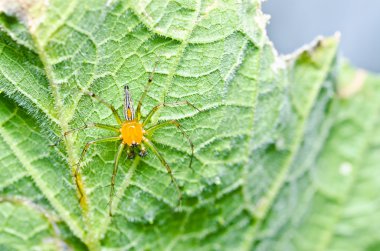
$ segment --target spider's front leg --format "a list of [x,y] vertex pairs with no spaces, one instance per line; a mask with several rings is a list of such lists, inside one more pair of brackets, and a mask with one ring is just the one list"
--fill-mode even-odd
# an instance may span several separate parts
[[152,109],[148,114],[142,124],[143,127],[150,122],[151,119],[156,112],[160,109],[164,107],[175,107],[182,106],[186,105],[191,107],[200,112],[200,110],[192,104],[190,102],[186,101],[178,101],[180,102],[167,103],[163,103],[159,104],[152,108]]
[[115,107],[104,100],[95,94],[96,93],[91,92],[87,92],[85,91],[84,93],[92,98],[96,99],[96,100],[110,109],[115,119],[119,125],[122,125],[123,122],[118,113]]
[[141,118],[141,111],[142,103],[144,99],[147,94],[149,89],[153,82],[153,78],[157,65],[157,61],[154,66],[153,70],[150,75],[148,79],[148,83],[145,86],[145,88],[142,94],[138,103],[137,110],[136,109],[137,120],[139,121]]
[[77,131],[80,131],[86,129],[93,128],[97,128],[106,130],[110,131],[119,132],[120,128],[121,127],[116,126],[103,124],[99,123],[89,123],[91,124],[86,124],[81,127],[80,127],[64,132],[64,136],[66,137],[67,135]]

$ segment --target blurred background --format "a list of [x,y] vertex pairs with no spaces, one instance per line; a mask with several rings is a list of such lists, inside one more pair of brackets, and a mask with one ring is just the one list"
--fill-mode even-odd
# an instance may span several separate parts
[[337,31],[341,31],[341,55],[349,59],[353,65],[378,73],[380,73],[380,1],[372,0],[276,0],[268,0],[262,4],[264,13],[271,15],[270,23],[268,26],[268,34],[280,54],[285,54],[290,53],[307,43],[311,42],[316,36],[321,35],[327,36],[332,35]]

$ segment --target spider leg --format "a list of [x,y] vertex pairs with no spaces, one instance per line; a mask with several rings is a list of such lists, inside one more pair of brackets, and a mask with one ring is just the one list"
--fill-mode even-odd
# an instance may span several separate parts
[[153,77],[156,69],[157,63],[157,61],[154,66],[153,70],[149,77],[147,84],[145,86],[144,92],[142,94],[138,103],[137,109],[136,110],[137,120],[139,121],[141,117],[141,108],[144,97],[145,98],[150,87],[153,82]]
[[152,108],[152,109],[148,114],[143,122],[142,126],[144,127],[151,119],[154,114],[160,109],[164,107],[175,107],[180,106],[187,105],[195,109],[200,112],[200,110],[194,106],[194,105],[187,101],[178,101],[180,102],[166,103],[161,103]]
[[110,199],[109,202],[109,216],[112,216],[112,204],[114,193],[115,180],[118,169],[118,163],[123,150],[125,146],[125,144],[121,143],[119,146],[117,153],[114,160],[114,166],[111,181]]
[[194,171],[192,168],[192,164],[194,155],[194,145],[187,133],[184,131],[180,123],[176,120],[170,120],[172,121],[168,121],[164,122],[154,125],[146,130],[146,131],[148,134],[160,128],[172,125],[174,125],[178,128],[189,143],[191,150],[191,155],[190,159],[189,168]]
[[103,104],[109,108],[112,112],[118,124],[120,125],[122,124],[122,120],[116,110],[115,107],[104,100],[92,92],[85,92],[85,94],[95,99],[99,102]]
[[76,131],[78,131],[89,128],[98,128],[107,130],[111,131],[120,132],[120,127],[109,125],[97,123],[93,123],[89,124],[85,124],[84,126],[77,128],[64,132],[64,136],[68,136],[67,135]]
[[74,176],[77,187],[81,197],[80,196],[80,200],[83,196],[83,188],[81,183],[79,183],[79,179],[78,179],[80,168],[80,164],[84,158],[86,153],[91,145],[98,143],[100,143],[116,141],[120,140],[120,137],[106,137],[108,138],[104,138],[91,141],[87,142],[85,146],[82,151],[80,158],[77,164],[76,164],[77,166],[75,170]]
[[180,205],[182,198],[182,193],[172,173],[172,171],[170,167],[166,161],[151,141],[144,137],[143,140],[144,144],[156,155],[162,164],[166,169],[168,174],[170,175],[172,181],[175,186],[178,193],[178,197],[179,203]]

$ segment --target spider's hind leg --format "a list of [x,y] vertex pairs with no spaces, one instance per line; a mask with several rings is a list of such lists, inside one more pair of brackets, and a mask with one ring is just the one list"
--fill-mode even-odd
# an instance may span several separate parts
[[179,187],[173,175],[172,171],[170,167],[166,161],[151,141],[144,137],[143,139],[143,143],[140,145],[145,145],[157,156],[161,163],[166,169],[168,174],[170,175],[172,183],[173,183],[178,193],[178,203],[179,207],[181,205],[182,197],[182,192]]
[[112,207],[113,197],[115,193],[115,180],[118,169],[118,163],[122,153],[125,146],[124,142],[123,144],[122,142],[119,146],[117,153],[114,160],[114,166],[112,175],[111,180],[111,185],[109,203],[109,216],[112,216]]
[[146,130],[146,131],[148,134],[154,132],[154,131],[163,127],[169,126],[173,125],[177,127],[178,129],[187,140],[190,146],[191,152],[189,167],[193,172],[195,170],[192,168],[192,164],[194,155],[194,145],[187,133],[185,132],[180,123],[176,120],[169,120],[171,121],[167,121],[154,125]]
[[80,202],[84,196],[84,192],[83,185],[80,178],[80,173],[81,163],[83,160],[90,146],[94,144],[107,142],[111,142],[120,140],[120,137],[106,137],[108,138],[104,138],[91,141],[87,142],[85,146],[82,151],[81,155],[78,162],[77,162],[75,170],[73,174],[78,191],[80,198]]

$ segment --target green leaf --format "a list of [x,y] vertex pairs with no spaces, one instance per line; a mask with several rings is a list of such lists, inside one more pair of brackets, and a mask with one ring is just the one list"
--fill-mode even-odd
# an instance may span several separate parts
[[1,228],[2,237],[0,241],[0,248],[3,250],[25,250],[29,249],[50,250],[57,249],[59,246],[59,239],[55,239],[54,225],[49,218],[50,217],[39,211],[38,208],[27,201],[17,200],[10,200],[8,201],[4,199],[0,205],[1,214],[0,215]]
[[[0,3],[0,91],[0,189],[1,220],[7,222],[0,229],[0,245],[7,249],[25,250],[25,246],[48,250],[70,248],[77,250],[131,250],[311,250],[338,250],[344,239],[334,226],[357,233],[366,224],[341,220],[337,215],[350,214],[358,202],[348,200],[348,193],[357,183],[350,179],[346,182],[338,182],[337,163],[349,163],[353,171],[367,152],[368,129],[375,126],[357,117],[366,126],[360,127],[362,134],[348,140],[343,137],[346,130],[339,119],[350,114],[356,117],[355,109],[367,109],[374,114],[378,107],[352,98],[341,100],[342,92],[336,92],[336,87],[351,71],[344,68],[338,82],[336,57],[338,37],[323,39],[287,58],[278,57],[265,32],[266,16],[261,13],[260,1],[59,1],[38,1],[28,9],[27,2],[19,0],[9,5]],[[136,105],[152,74],[153,83],[142,105],[143,119],[154,106],[163,102],[187,101],[196,106],[164,107],[153,119],[152,123],[177,119],[194,144],[193,171],[188,167],[191,157],[191,148],[179,129],[169,127],[158,130],[150,137],[170,166],[183,194],[180,207],[177,191],[164,167],[150,150],[145,158],[128,159],[126,153],[122,154],[116,179],[112,218],[107,214],[113,165],[118,143],[93,144],[83,160],[80,176],[74,177],[81,151],[88,141],[118,134],[97,129],[87,129],[65,135],[69,130],[94,122],[117,125],[112,113],[106,106],[84,93],[91,90],[122,113],[124,85],[128,84]],[[347,153],[352,160],[343,160],[337,146],[355,144],[357,149]],[[374,234],[355,243],[361,247],[377,245]],[[323,231],[319,228],[314,218],[325,209],[327,216]],[[311,245],[315,233],[320,240],[317,245]],[[20,215],[24,215],[29,227],[24,228]],[[365,199],[359,186],[357,198]],[[8,233],[14,233],[19,239],[14,239]],[[16,245],[20,238],[24,245]],[[368,217],[367,224],[375,218]]]
[[362,70],[355,70],[345,64],[341,68],[337,88],[337,93],[326,109],[319,111],[321,124],[318,128],[310,128],[309,139],[305,139],[303,144],[305,150],[295,163],[294,169],[276,202],[272,213],[266,221],[265,229],[271,229],[275,234],[259,244],[258,250],[264,250],[268,246],[275,250],[377,250],[379,243],[377,223],[380,219],[379,208],[380,204],[377,199],[377,192],[379,188],[377,164],[379,139],[377,131],[379,120],[377,115],[380,108],[378,91],[380,87],[380,77],[370,75]]

